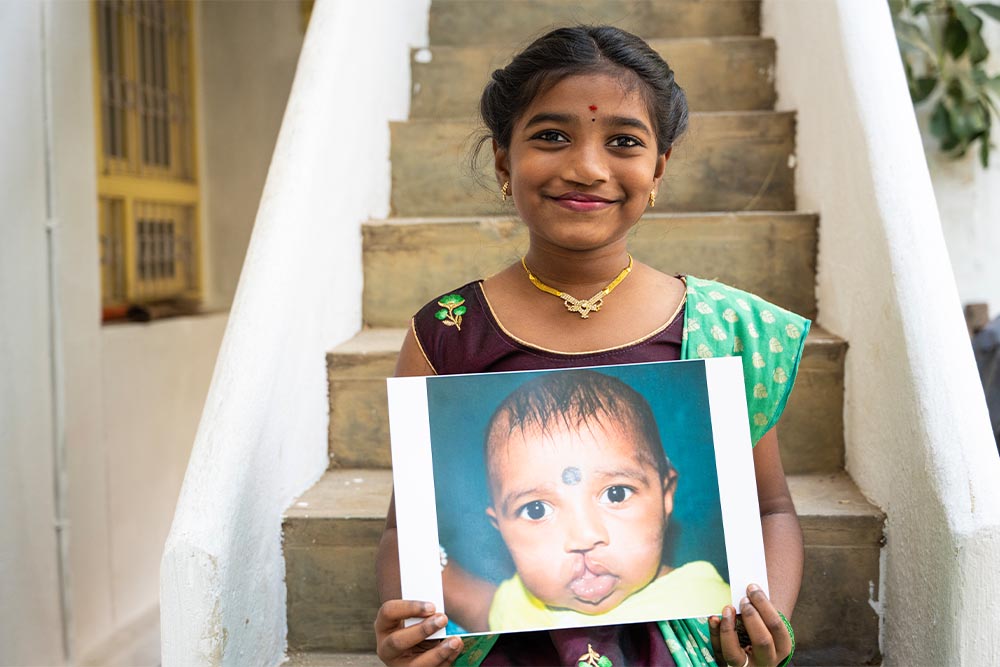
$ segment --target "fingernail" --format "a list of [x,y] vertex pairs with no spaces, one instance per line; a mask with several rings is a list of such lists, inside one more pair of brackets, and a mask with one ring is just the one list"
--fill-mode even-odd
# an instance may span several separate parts
[[423,611],[428,614],[433,613],[434,609],[434,605],[428,602],[423,604]]
[[750,604],[750,601],[748,597],[743,597],[741,601],[741,606],[745,606]]
[[759,586],[755,584],[751,583],[747,588],[748,592],[753,593],[758,591],[761,590]]
[[447,625],[447,620],[444,615],[439,614],[433,618],[433,623],[436,627],[441,628]]
[[457,651],[461,648],[462,644],[461,639],[453,638],[448,641],[448,648],[453,651]]

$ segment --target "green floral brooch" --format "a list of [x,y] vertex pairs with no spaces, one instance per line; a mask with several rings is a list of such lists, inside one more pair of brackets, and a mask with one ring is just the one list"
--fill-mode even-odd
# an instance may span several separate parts
[[438,301],[438,305],[443,307],[435,313],[435,317],[440,321],[447,326],[453,326],[460,331],[461,327],[462,317],[467,311],[464,298],[460,295],[456,294],[451,294],[443,297]]
[[591,644],[588,644],[588,652],[578,658],[578,667],[613,667],[612,661],[606,656],[602,656],[594,650]]

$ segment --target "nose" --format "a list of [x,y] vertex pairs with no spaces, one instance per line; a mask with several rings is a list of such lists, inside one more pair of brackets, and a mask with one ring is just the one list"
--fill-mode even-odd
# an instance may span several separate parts
[[563,174],[564,179],[570,182],[588,186],[607,181],[609,177],[609,173],[603,144],[597,141],[580,141],[574,146],[574,150],[569,153]]
[[577,507],[570,518],[565,533],[565,552],[583,552],[591,550],[598,546],[608,545],[608,532],[599,509],[592,507]]

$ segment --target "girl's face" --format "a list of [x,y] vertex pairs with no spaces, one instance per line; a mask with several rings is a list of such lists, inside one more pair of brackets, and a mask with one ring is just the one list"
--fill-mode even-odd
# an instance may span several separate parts
[[659,186],[667,156],[658,154],[652,122],[640,92],[617,78],[604,73],[568,76],[537,96],[513,128],[510,145],[506,150],[494,145],[496,171],[499,183],[509,180],[514,202],[531,235],[532,243],[579,251],[598,249],[622,240],[646,209],[650,192]]

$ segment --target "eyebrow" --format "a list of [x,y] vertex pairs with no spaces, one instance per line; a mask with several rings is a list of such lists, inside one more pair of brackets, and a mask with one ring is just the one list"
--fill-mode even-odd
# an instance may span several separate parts
[[649,483],[649,478],[647,474],[640,469],[622,468],[606,469],[597,470],[592,473],[596,477],[604,479],[609,478],[623,477],[647,484]]
[[[525,130],[535,125],[549,122],[560,123],[568,123],[580,120],[578,115],[572,114],[545,112],[534,115],[525,125]],[[637,118],[625,116],[611,116],[604,120],[603,124],[609,126],[620,126],[631,127],[645,132],[647,135],[652,136],[651,131],[646,123]]]

